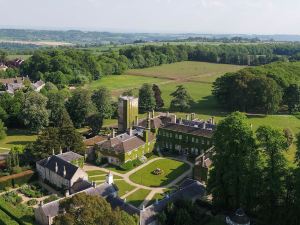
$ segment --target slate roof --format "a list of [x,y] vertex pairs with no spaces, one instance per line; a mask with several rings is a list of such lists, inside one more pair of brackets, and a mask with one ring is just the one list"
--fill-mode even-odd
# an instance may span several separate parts
[[203,137],[211,138],[213,134],[213,130],[203,129],[198,127],[188,126],[181,124],[170,123],[166,125],[166,126],[162,128],[165,129],[173,131],[185,133]]
[[[114,185],[110,185],[106,183],[105,183],[95,187],[97,188],[92,187],[84,190],[83,192],[90,195],[98,195],[104,197],[106,197],[114,193],[116,190],[114,187]],[[58,199],[58,200],[45,204],[41,206],[36,209],[38,211],[40,211],[45,214],[44,215],[48,216],[53,217],[57,216],[59,213],[59,201],[63,199]]]
[[133,206],[125,202],[124,201],[124,200],[118,197],[109,196],[106,200],[110,203],[111,207],[115,209],[116,208],[118,207],[119,208],[122,210],[123,210],[131,215],[137,214],[138,215],[140,214],[140,210]]
[[[60,176],[68,180],[71,180],[74,175],[79,168],[78,167],[63,159],[57,156],[54,155],[39,161],[37,163],[42,166],[56,173]],[[56,164],[58,169],[57,172],[55,171],[56,167]],[[64,174],[64,169],[66,172],[65,177]]]
[[71,194],[79,192],[89,188],[93,186],[92,185],[89,181],[84,180],[80,180],[76,182],[75,182],[71,188],[70,192]]
[[74,160],[77,160],[83,158],[83,156],[74,152],[70,151],[60,154],[56,155],[58,157],[68,162],[70,162]]
[[203,196],[205,193],[205,189],[203,185],[199,182],[191,179],[187,179],[180,185],[179,190],[178,190],[170,194],[169,196],[150,206],[140,212],[140,224],[143,225],[148,225],[155,221],[156,219],[156,215],[164,209],[169,202],[173,202],[180,199],[192,199],[199,196]]
[[[104,142],[99,143],[99,146],[104,149],[112,149],[116,152],[121,153],[125,153],[144,145],[145,143],[143,139],[140,136],[136,135],[130,136],[127,134],[122,134],[127,137],[125,138],[119,138],[118,136],[114,138],[112,138]],[[153,140],[152,137],[151,135],[151,139]],[[149,134],[149,138],[150,140],[150,136]]]
[[[167,124],[172,122],[173,120],[171,116],[156,116],[158,117],[150,118],[150,128],[152,129],[156,129],[162,127]],[[147,125],[148,122],[147,121],[148,119],[147,118],[145,119],[140,120],[138,126],[141,127],[145,128],[149,127]]]
[[98,135],[91,138],[87,139],[84,140],[84,144],[87,146],[93,146],[98,143],[103,141],[107,140],[107,137]]

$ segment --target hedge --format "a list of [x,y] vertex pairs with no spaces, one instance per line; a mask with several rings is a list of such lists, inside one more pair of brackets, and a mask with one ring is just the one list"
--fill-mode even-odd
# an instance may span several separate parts
[[16,221],[21,225],[32,225],[34,221],[33,214],[32,217],[32,222],[25,221],[25,219],[29,219],[30,215],[23,213],[16,207],[12,206],[11,204],[6,202],[1,196],[0,199],[0,209],[5,212],[5,213]]
[[4,212],[5,211],[0,210],[0,224],[7,225],[19,225],[19,223],[14,220]]
[[34,171],[30,170],[29,170],[22,172],[18,174],[8,175],[10,176],[5,176],[0,178],[0,190],[4,190],[6,186],[7,187],[15,187],[15,185],[19,185],[19,186],[29,182],[33,180],[35,178],[34,174],[35,175]]

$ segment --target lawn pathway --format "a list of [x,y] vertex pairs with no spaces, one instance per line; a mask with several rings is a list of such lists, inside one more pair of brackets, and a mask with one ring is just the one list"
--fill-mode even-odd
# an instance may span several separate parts
[[[193,167],[194,166],[192,163],[185,159],[181,158],[180,159],[172,157],[163,157],[162,158],[160,153],[160,157],[159,157],[152,159],[141,165],[124,174],[119,173],[105,168],[99,167],[89,164],[88,163],[84,165],[84,171],[99,170],[107,173],[111,172],[112,174],[120,177],[124,179],[125,182],[135,187],[134,189],[122,196],[120,197],[123,199],[139,190],[139,189],[143,189],[150,190],[150,192],[146,197],[139,207],[141,208],[142,207],[147,205],[153,198],[156,194],[165,192],[164,191],[164,189],[169,188],[175,185],[185,178],[192,175]],[[158,187],[150,187],[135,183],[130,180],[129,177],[136,172],[146,166],[153,162],[165,158],[167,158],[175,160],[181,161],[188,164],[190,166],[189,170],[188,170],[179,176],[168,184],[164,186]],[[121,179],[114,179],[117,180],[123,180]]]

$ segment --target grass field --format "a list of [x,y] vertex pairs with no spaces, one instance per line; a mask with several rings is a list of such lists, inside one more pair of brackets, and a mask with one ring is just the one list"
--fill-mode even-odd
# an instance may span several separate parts
[[139,189],[133,193],[126,198],[126,201],[130,204],[135,205],[133,206],[139,207],[150,192],[150,190],[143,189]]
[[119,190],[118,193],[119,196],[121,197],[135,188],[135,187],[129,184],[123,180],[118,180],[114,181],[114,184],[116,184]]
[[[166,159],[160,159],[153,162],[139,170],[130,176],[130,179],[134,182],[143,185],[151,187],[158,187],[165,186],[189,169],[190,167],[189,165],[182,162],[170,159],[164,158]],[[151,172],[158,168],[160,169],[164,172],[163,173],[159,175],[155,175]]]
[[14,145],[25,145],[32,142],[36,140],[37,136],[32,134],[25,130],[17,129],[8,129],[6,138],[0,141],[0,152],[3,151],[8,151],[5,149],[9,149]]
[[32,56],[30,55],[8,55],[8,57],[6,57],[10,60],[13,60],[19,58],[25,60],[29,58],[30,57]]

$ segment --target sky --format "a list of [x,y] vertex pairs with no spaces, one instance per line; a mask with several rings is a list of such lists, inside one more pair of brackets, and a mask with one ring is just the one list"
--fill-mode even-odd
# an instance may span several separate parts
[[300,0],[0,0],[0,27],[5,28],[67,29],[74,29],[103,31],[126,32],[149,32],[172,33],[187,33],[240,34],[300,34]]

